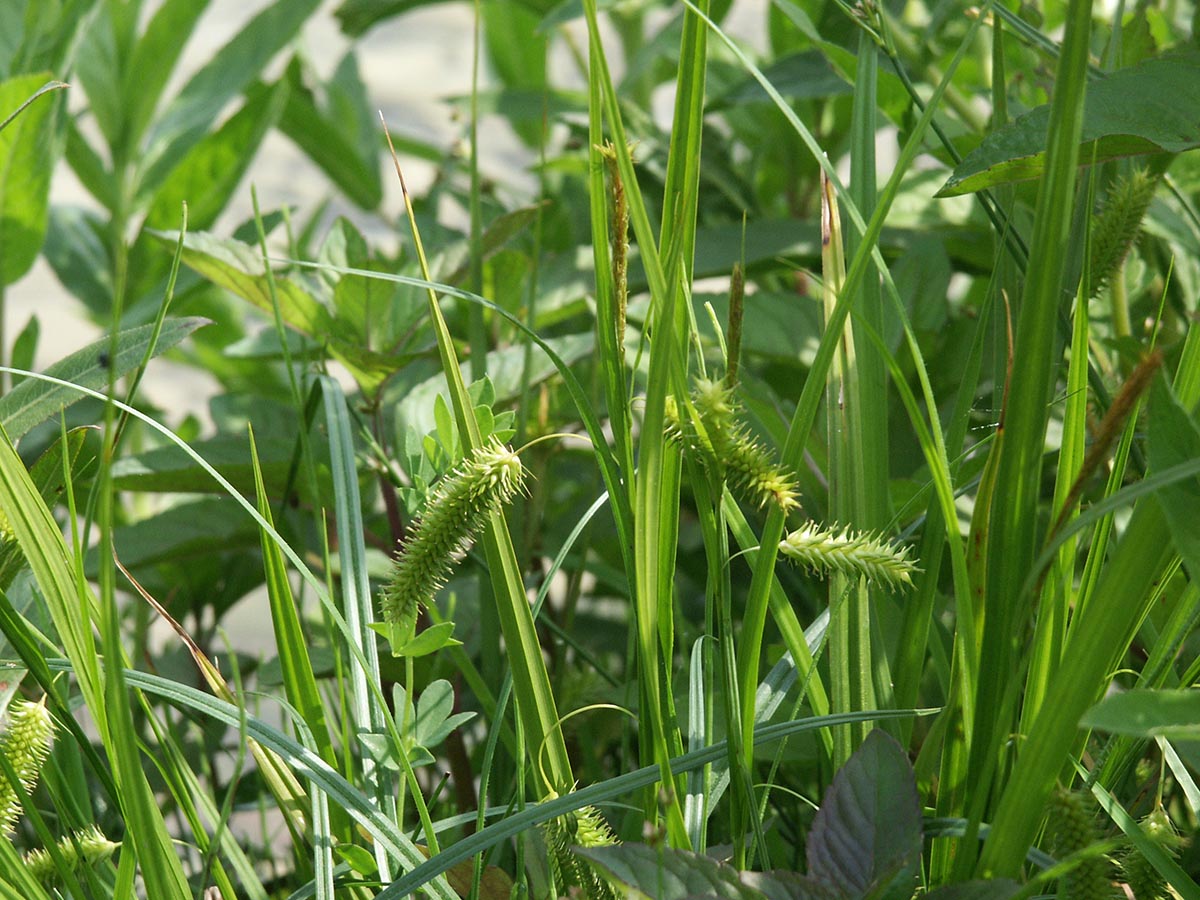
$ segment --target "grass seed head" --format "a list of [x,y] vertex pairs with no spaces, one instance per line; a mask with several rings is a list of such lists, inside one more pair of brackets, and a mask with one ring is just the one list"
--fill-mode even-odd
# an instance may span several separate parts
[[738,405],[728,384],[707,379],[696,379],[691,398],[696,414],[696,421],[688,424],[670,397],[667,410],[667,435],[682,444],[686,451],[700,455],[707,469],[745,500],[761,508],[769,504],[777,505],[786,513],[799,506],[798,491],[794,477],[775,461],[738,418]]
[[[1099,842],[1100,836],[1090,796],[1081,791],[1059,790],[1051,801],[1050,824],[1055,855],[1060,859],[1085,850]],[[1106,855],[1094,855],[1081,859],[1059,882],[1059,896],[1064,900],[1103,900],[1115,897],[1115,890],[1112,881],[1112,862]]]
[[[43,765],[52,745],[54,732],[54,722],[43,701],[35,702],[17,699],[9,707],[7,728],[0,743],[0,751],[8,761],[27,793],[32,792],[36,786]],[[0,776],[0,834],[10,834],[22,805],[13,787],[6,778]]]
[[[69,837],[61,839],[57,844],[58,850],[71,871],[76,871],[82,866],[94,866],[109,858],[120,845],[107,839],[97,826],[93,825]],[[45,886],[50,888],[56,882],[59,873],[49,853],[41,848],[27,852],[23,858],[26,870]]]
[[457,558],[468,549],[478,529],[492,512],[507,503],[524,485],[524,470],[518,455],[494,439],[468,455],[459,466],[442,480],[428,498],[425,508],[397,557],[392,573],[381,594],[381,604],[384,621],[411,634],[414,629],[418,610],[429,603],[437,592],[447,581]]
[[548,860],[559,896],[571,888],[579,889],[587,900],[616,900],[616,892],[591,866],[572,851],[573,846],[588,848],[615,845],[618,841],[602,814],[594,806],[585,806],[567,814],[551,819],[541,826],[547,849]]
[[807,525],[788,534],[779,545],[780,552],[789,559],[816,572],[825,574],[835,572],[851,576],[863,576],[872,581],[895,588],[912,586],[912,573],[919,571],[908,556],[908,549],[893,544],[878,536],[867,533],[854,532],[847,528],[823,528],[810,521]]
[[[1131,846],[1126,849],[1120,859],[1120,867],[1123,879],[1133,893],[1135,900],[1168,900],[1172,895],[1166,881],[1158,871],[1136,847]],[[1172,857],[1176,856],[1184,841],[1177,832],[1165,810],[1159,806],[1140,822],[1143,833]]]

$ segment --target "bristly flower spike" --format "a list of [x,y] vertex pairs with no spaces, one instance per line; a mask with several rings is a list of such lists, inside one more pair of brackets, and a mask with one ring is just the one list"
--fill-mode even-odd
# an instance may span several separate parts
[[698,378],[691,395],[699,420],[695,440],[709,461],[733,489],[758,506],[776,505],[786,513],[800,506],[795,478],[774,461],[764,447],[751,436],[746,426],[737,417],[737,404],[732,391],[725,383]]
[[[120,845],[107,839],[97,826],[92,825],[83,830],[61,840],[57,844],[58,849],[69,870],[76,871],[84,866],[94,866],[111,857]],[[59,874],[49,853],[43,849],[34,849],[25,854],[23,860],[26,870],[47,888],[53,886]]]
[[919,571],[908,557],[908,549],[894,545],[880,537],[866,533],[856,533],[847,528],[839,529],[834,528],[822,529],[811,521],[802,528],[788,534],[779,545],[780,552],[791,560],[816,572],[826,573],[837,572],[851,576],[863,576],[872,581],[896,588],[912,586],[912,573]]
[[494,439],[471,453],[439,483],[428,499],[425,509],[401,550],[389,579],[380,594],[384,621],[397,630],[401,638],[413,636],[418,608],[429,603],[437,592],[448,580],[456,559],[468,549],[476,533],[489,515],[509,501],[523,486],[524,470],[517,453]]
[[[572,851],[573,846],[588,848],[614,845],[619,843],[600,811],[589,805],[542,823],[542,832],[546,845],[548,861],[559,896],[568,896],[567,892],[574,887],[585,900],[616,900],[616,892],[592,867]],[[555,799],[559,795],[552,791],[547,799]]]
[[[26,792],[31,793],[34,789],[52,745],[55,725],[43,699],[38,702],[15,700],[9,707],[7,728],[0,743],[0,751],[8,761]],[[10,834],[21,807],[17,794],[9,780],[0,774],[0,834]]]

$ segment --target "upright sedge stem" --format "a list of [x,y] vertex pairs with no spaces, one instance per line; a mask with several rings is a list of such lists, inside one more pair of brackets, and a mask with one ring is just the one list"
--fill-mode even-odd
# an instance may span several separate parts
[[[828,424],[830,508],[842,520],[856,520],[866,506],[861,496],[864,478],[861,454],[859,395],[853,333],[848,320],[841,327],[837,351],[829,371],[826,398]],[[864,578],[836,569],[830,581],[830,647],[832,712],[843,712],[876,709],[872,667],[869,602]],[[823,294],[827,327],[831,326],[840,295],[846,288],[845,262],[841,226],[834,188],[822,170],[822,227]],[[834,729],[835,765],[843,765],[873,726],[869,721]]]
[[744,312],[744,272],[740,262],[734,264],[731,277],[729,308],[726,333],[726,365],[725,384],[732,389],[737,383]]

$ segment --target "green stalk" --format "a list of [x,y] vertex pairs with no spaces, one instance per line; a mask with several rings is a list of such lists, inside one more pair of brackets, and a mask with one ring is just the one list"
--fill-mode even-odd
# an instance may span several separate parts
[[[568,791],[574,782],[555,702],[503,510],[496,509],[487,516],[479,540],[484,549],[507,651],[521,723],[531,751],[543,754],[549,785],[535,778],[536,790],[543,796],[551,790]],[[428,304],[441,362],[464,451],[469,452],[482,448],[483,442],[473,406],[464,383],[452,340],[434,290],[428,288]],[[411,201],[396,159],[398,175],[423,277],[428,281],[430,276]]]
[[[1057,672],[1065,637],[1074,586],[1075,562],[1078,539],[1073,535],[1065,541],[1047,578],[1040,599],[1021,714],[1022,733],[1027,733]],[[1078,511],[1078,496],[1069,504],[1071,488],[1082,466],[1087,436],[1087,383],[1089,322],[1087,296],[1082,286],[1076,297],[1070,361],[1067,378],[1067,401],[1064,415],[1053,506],[1056,518],[1073,516]]]
[[[616,93],[601,44],[595,0],[584,0],[589,36],[589,86],[602,101],[604,117],[612,134],[613,149],[629,205],[629,215],[649,283],[651,299],[651,331],[650,364],[634,488],[634,572],[632,577],[640,674],[639,685],[643,700],[644,753],[649,753],[661,771],[669,838],[673,846],[688,848],[690,844],[669,762],[672,747],[683,747],[673,715],[668,725],[664,711],[669,708],[659,682],[670,684],[663,667],[663,646],[671,647],[672,575],[677,532],[679,457],[664,439],[666,394],[673,388],[683,394],[682,337],[675,328],[681,314],[676,307],[684,272],[678,264],[694,240],[694,216],[682,220],[684,228],[672,231],[667,253],[661,259],[632,163]],[[678,102],[699,109],[697,95],[681,71]],[[686,178],[675,174],[673,183],[686,192],[679,199],[678,210],[694,209],[695,199],[687,196]],[[671,171],[694,164],[685,159],[669,166]],[[696,63],[685,59],[681,61],[687,72]],[[677,209],[672,201],[665,208]]]
[[[1069,225],[1074,204],[1079,137],[1081,133],[1091,15],[1091,0],[1070,0],[1064,43],[1051,109],[1046,170],[1040,187],[1025,289],[1020,307],[1015,343],[1015,365],[1006,404],[1004,441],[995,444],[997,485],[989,525],[984,619],[976,707],[990,712],[977,720],[968,781],[979,801],[989,796],[998,755],[1005,738],[1016,725],[1005,702],[1006,688],[1018,664],[1018,654],[1034,598],[1022,589],[1032,565],[1039,536],[1036,526],[1048,409],[1060,351],[1056,338]],[[963,874],[975,849],[968,839],[961,847],[957,871]],[[985,812],[981,802],[975,803],[970,817],[973,826]]]
[[[823,277],[822,284],[827,340],[832,333],[839,347],[828,374],[826,396],[829,473],[829,506],[836,521],[859,522],[865,507],[861,425],[858,371],[853,331],[848,322],[839,327],[833,325],[839,296],[853,296],[844,292],[845,262],[837,200],[829,180],[822,173],[821,236]],[[870,609],[865,579],[836,571],[829,580],[830,632],[829,636],[831,708],[834,713],[877,708],[872,680],[871,659]],[[870,722],[857,722],[834,732],[834,766],[839,769],[871,730]]]

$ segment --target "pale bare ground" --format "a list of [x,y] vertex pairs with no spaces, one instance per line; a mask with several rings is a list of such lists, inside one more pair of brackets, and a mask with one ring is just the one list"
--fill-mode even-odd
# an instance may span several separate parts
[[[447,150],[463,139],[465,126],[446,101],[470,92],[473,12],[469,3],[443,3],[416,10],[375,28],[357,43],[360,70],[372,104],[385,116],[392,129],[424,138]],[[340,199],[323,174],[288,139],[277,132],[270,134],[214,231],[223,235],[253,214],[249,187],[254,186],[262,209],[290,206],[302,217],[328,196],[332,199],[331,214],[349,214],[375,239],[385,240],[401,207],[401,196],[390,162],[380,160],[385,184],[384,217],[365,214]],[[40,258],[31,271],[7,291],[5,299],[5,333],[10,341],[35,314],[40,321],[40,338],[35,366],[40,369],[100,337],[100,329],[88,319],[84,307],[63,289],[48,264]],[[217,0],[203,17],[166,95],[170,95],[269,2],[264,0]],[[144,384],[146,397],[175,421],[190,412],[205,417],[205,405],[217,385],[193,369],[160,360],[153,362]],[[481,125],[482,166],[487,175],[528,187],[527,165],[532,158],[501,121],[491,118]],[[337,3],[325,3],[298,38],[322,76],[328,74],[350,46],[332,15]],[[62,161],[56,166],[51,197],[53,203],[99,208]],[[412,190],[421,191],[432,177],[432,166],[418,159],[403,159],[404,170]],[[84,96],[72,98],[73,110],[86,105]],[[286,53],[273,64],[276,71],[285,63]]]
[[[391,129],[425,139],[448,151],[465,141],[467,124],[448,101],[468,94],[471,88],[474,12],[470,2],[445,2],[418,8],[378,25],[356,43],[359,66],[372,105],[385,116]],[[364,214],[341,199],[325,177],[285,136],[271,133],[214,231],[223,235],[252,214],[250,188],[253,184],[263,210],[291,206],[302,216],[329,195],[332,199],[330,214],[348,214],[374,239],[386,244],[402,209],[400,190],[389,160],[380,159],[386,195],[379,215]],[[49,266],[40,258],[31,271],[6,292],[4,331],[10,341],[35,314],[42,327],[35,367],[43,368],[101,336],[98,328],[89,321],[83,307],[61,287]],[[484,115],[479,124],[480,166],[485,176],[506,188],[515,201],[532,198],[536,183],[529,171],[536,154],[521,144],[503,119]],[[169,97],[258,12],[270,5],[270,0],[215,0],[200,21],[165,95]],[[207,420],[205,406],[217,386],[201,372],[160,359],[152,365],[144,383],[145,396],[175,421],[190,413]],[[327,0],[307,24],[297,43],[305,49],[320,75],[328,75],[352,44],[340,31],[333,14],[338,2]],[[739,0],[726,23],[732,33],[762,47],[765,0]],[[58,163],[52,185],[52,203],[98,207],[64,162]],[[581,87],[585,82],[562,35],[552,45],[552,70],[558,83]],[[410,189],[420,192],[433,176],[432,166],[418,159],[402,159]],[[656,117],[669,123],[672,93],[666,89],[655,96]],[[587,47],[579,22],[568,26],[577,47]],[[491,83],[485,59],[479,81],[484,89]],[[71,99],[72,109],[79,110],[86,102],[82,94]],[[277,74],[289,54],[277,58],[271,71]]]

